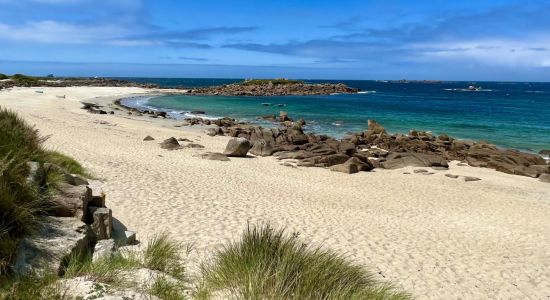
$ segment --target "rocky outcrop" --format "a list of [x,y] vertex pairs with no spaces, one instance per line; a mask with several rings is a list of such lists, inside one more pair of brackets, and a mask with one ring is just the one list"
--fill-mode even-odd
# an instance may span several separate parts
[[43,225],[37,233],[24,239],[19,243],[12,268],[15,274],[22,275],[34,273],[39,275],[53,271],[61,275],[69,259],[83,258],[87,253],[94,253],[94,249],[103,252],[110,245],[116,243],[111,238],[116,238],[119,245],[135,241],[135,233],[119,228],[117,234],[113,225],[112,211],[105,206],[106,196],[102,188],[102,182],[86,179],[80,176],[64,172],[64,169],[56,165],[49,164],[32,163],[34,174],[32,178],[33,185],[39,188],[43,183],[43,177],[36,175],[54,171],[62,174],[65,181],[57,185],[57,191],[52,194],[50,215],[45,217]]
[[372,170],[372,165],[366,162],[364,162],[359,159],[355,157],[351,157],[353,158],[349,158],[346,162],[342,164],[334,165],[330,168],[330,170],[349,174],[357,173],[361,171],[368,171]]
[[196,88],[188,90],[187,94],[198,95],[215,95],[238,96],[271,96],[294,95],[325,95],[343,93],[357,93],[359,89],[349,87],[341,83],[335,84],[328,83],[324,84],[309,84],[301,82],[289,82],[282,84],[277,84],[276,81],[263,81],[255,85],[254,82],[248,82],[232,84],[220,86]]

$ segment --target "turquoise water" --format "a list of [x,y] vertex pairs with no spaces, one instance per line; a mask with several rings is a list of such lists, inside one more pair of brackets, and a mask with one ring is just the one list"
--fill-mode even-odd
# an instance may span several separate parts
[[[212,118],[226,116],[271,126],[271,123],[257,120],[258,116],[273,114],[278,115],[279,111],[284,110],[294,119],[302,118],[306,120],[308,131],[340,137],[349,132],[358,132],[367,128],[367,119],[375,119],[393,133],[398,132],[405,133],[412,129],[430,131],[436,134],[445,133],[458,138],[487,141],[503,147],[514,148],[531,151],[550,149],[550,83],[513,83],[479,82],[474,84],[484,87],[482,91],[473,92],[461,90],[474,83],[465,82],[423,83],[401,83],[370,81],[341,81],[350,86],[360,88],[367,93],[347,95],[257,97],[195,96],[165,96],[148,99],[138,99],[128,100],[127,104],[171,111],[172,115],[181,118],[190,116],[189,111],[200,110],[205,111]],[[195,86],[227,83],[239,80],[225,79],[162,79],[165,86]],[[274,106],[263,106],[262,103],[272,103]],[[281,103],[286,107],[276,107]]]

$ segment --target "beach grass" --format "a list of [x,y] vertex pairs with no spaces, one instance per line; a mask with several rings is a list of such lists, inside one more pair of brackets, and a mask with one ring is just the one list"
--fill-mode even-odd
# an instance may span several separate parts
[[298,239],[297,235],[287,235],[283,229],[278,230],[268,225],[262,226],[249,226],[242,236],[240,241],[229,244],[215,254],[212,260],[202,266],[203,280],[197,292],[198,298],[209,299],[213,294],[226,293],[237,299],[409,299],[408,295],[388,284],[379,282],[364,268],[351,262],[341,255],[318,247],[308,246]]
[[181,283],[176,281],[170,280],[164,276],[158,276],[155,280],[150,290],[150,294],[164,300],[182,300],[187,299],[185,292],[185,287]]
[[52,273],[51,273],[40,276],[14,277],[6,279],[0,282],[0,299],[7,300],[67,300],[71,299],[66,295],[66,289],[62,283],[58,279],[57,275]]
[[82,277],[92,281],[118,286],[125,286],[125,277],[123,272],[138,268],[141,266],[139,259],[136,255],[128,255],[118,252],[110,256],[109,256],[93,261],[91,255],[85,255],[84,259],[82,259],[78,256],[74,256],[70,258],[64,274],[65,278]]
[[30,172],[29,161],[34,161],[42,163],[48,162],[57,164],[62,168],[72,173],[85,174],[85,170],[74,159],[59,153],[45,150],[42,145],[46,138],[40,135],[37,129],[29,125],[15,113],[4,108],[0,108],[0,253],[0,276],[6,275],[9,271],[9,265],[14,257],[17,243],[23,237],[33,234],[39,226],[43,215],[47,214],[51,207],[49,203],[50,187],[54,187],[58,182],[62,180],[61,176],[54,171],[49,171],[44,174],[44,186],[35,186],[39,184],[28,179]]
[[150,239],[143,253],[143,263],[146,268],[159,271],[166,273],[175,278],[180,280],[184,280],[184,273],[185,269],[183,264],[183,260],[181,256],[184,250],[183,244],[171,240],[170,236],[166,233],[160,233]]

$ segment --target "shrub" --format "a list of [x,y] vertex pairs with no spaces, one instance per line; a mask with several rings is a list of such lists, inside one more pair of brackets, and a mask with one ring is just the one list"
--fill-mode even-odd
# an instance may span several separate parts
[[26,86],[28,87],[37,85],[39,82],[38,78],[33,77],[24,75],[22,74],[14,74],[11,78],[15,83],[16,85],[21,86]]
[[152,295],[164,300],[182,300],[186,299],[184,292],[184,288],[181,283],[175,282],[170,280],[163,276],[157,277],[150,290],[150,292]]
[[29,158],[31,154],[37,153],[42,150],[41,145],[46,139],[38,134],[38,130],[32,126],[30,126],[14,112],[0,107],[0,157],[4,157],[10,154],[17,153],[20,157]]
[[33,276],[18,278],[12,278],[4,282],[0,286],[0,299],[9,300],[63,300],[68,299],[65,295],[64,287],[57,280],[57,276],[54,274],[48,274],[39,277]]
[[231,294],[234,298],[241,299],[408,299],[408,295],[395,290],[392,286],[378,282],[363,268],[348,261],[344,257],[317,247],[310,247],[299,241],[297,235],[286,235],[284,230],[276,230],[268,225],[260,228],[249,226],[239,242],[230,244],[215,254],[213,260],[203,266],[203,281],[198,291],[199,297],[208,298],[215,292]]
[[6,75],[2,73],[0,73],[0,80],[8,79],[9,77]]

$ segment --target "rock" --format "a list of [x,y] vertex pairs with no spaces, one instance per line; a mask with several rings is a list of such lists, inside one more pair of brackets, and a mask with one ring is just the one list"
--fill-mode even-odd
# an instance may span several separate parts
[[222,132],[221,128],[217,127],[218,128],[210,128],[206,131],[207,135],[211,136],[222,135],[223,135],[223,130]]
[[482,179],[475,177],[465,176],[464,179],[464,181],[468,182],[471,181],[478,181]]
[[113,230],[112,215],[112,210],[104,207],[99,207],[89,206],[88,209],[92,217],[93,221],[91,228],[94,234],[94,238],[97,240],[110,239],[112,236]]
[[180,141],[187,142],[194,142],[192,140],[185,138],[179,138],[176,140]]
[[58,187],[58,192],[53,194],[51,198],[52,207],[54,216],[59,217],[73,217],[83,222],[86,222],[87,212],[88,205],[92,198],[91,190],[84,186],[75,186],[64,183],[60,183]]
[[93,255],[92,260],[95,262],[102,259],[109,259],[114,253],[116,249],[115,243],[115,239],[107,239],[103,240],[99,240],[94,247]]
[[251,153],[257,156],[272,156],[275,151],[275,150],[271,143],[266,141],[262,139],[263,140],[257,140],[254,144],[252,148],[250,150]]
[[449,174],[445,174],[445,176],[451,178],[455,179],[459,177],[458,175]]
[[304,159],[298,162],[298,166],[304,166],[308,167],[312,166],[325,167],[329,167],[334,165],[341,164],[345,163],[350,157],[344,154],[338,153],[337,154],[325,155],[316,156]]
[[438,166],[432,166],[431,168],[434,170],[448,170],[448,167]]
[[66,182],[71,185],[75,186],[84,185],[88,185],[88,181],[82,177],[76,174],[72,174],[66,173],[64,175],[65,182]]
[[428,171],[424,169],[417,169],[412,172],[416,173],[427,173]]
[[144,141],[150,141],[154,140],[154,138],[150,136],[146,136],[143,140]]
[[162,149],[173,150],[181,149],[182,147],[174,137],[172,137],[163,141],[160,145]]
[[369,166],[365,163],[357,158],[353,157],[350,157],[345,163],[331,166],[329,170],[339,172],[350,174],[356,173],[360,171],[367,171],[372,169],[372,166]]
[[203,115],[207,113],[205,111],[197,110],[196,111],[192,111],[189,113],[197,115]]
[[124,230],[124,236],[125,242],[124,244],[128,245],[132,245],[136,243],[137,242],[136,238],[136,234],[135,232],[126,230],[125,232]]
[[550,174],[546,173],[542,174],[538,177],[539,180],[543,182],[550,183]]
[[63,275],[65,263],[71,257],[82,257],[86,252],[90,239],[90,234],[85,223],[72,217],[45,217],[44,225],[36,235],[22,239],[17,247],[16,254],[12,268],[15,274],[20,275],[29,275],[34,273],[39,275],[44,274],[50,271],[54,271],[59,275]]
[[288,117],[288,113],[284,111],[280,111],[279,116],[279,120],[280,122],[293,121]]
[[251,147],[250,143],[247,139],[243,138],[232,138],[228,143],[224,152],[222,153],[230,157],[246,157],[247,154]]
[[191,143],[185,146],[186,148],[201,149],[205,148],[205,146],[195,143]]
[[406,152],[404,153],[391,153],[386,157],[386,161],[381,163],[381,167],[388,169],[393,169],[402,168],[407,166],[420,167],[432,167],[437,166],[444,167],[448,167],[447,161],[442,157],[438,155],[432,154],[426,154]]
[[104,184],[99,181],[94,180],[90,180],[88,185],[87,187],[91,192],[91,198],[89,202],[90,207],[91,206],[102,207],[106,207],[106,195],[103,190],[102,185]]
[[209,153],[202,154],[201,157],[203,159],[213,160],[220,161],[230,161],[230,160],[227,156],[227,155],[221,153],[217,153],[207,152]]
[[550,156],[550,150],[545,149],[538,152],[540,155]]

